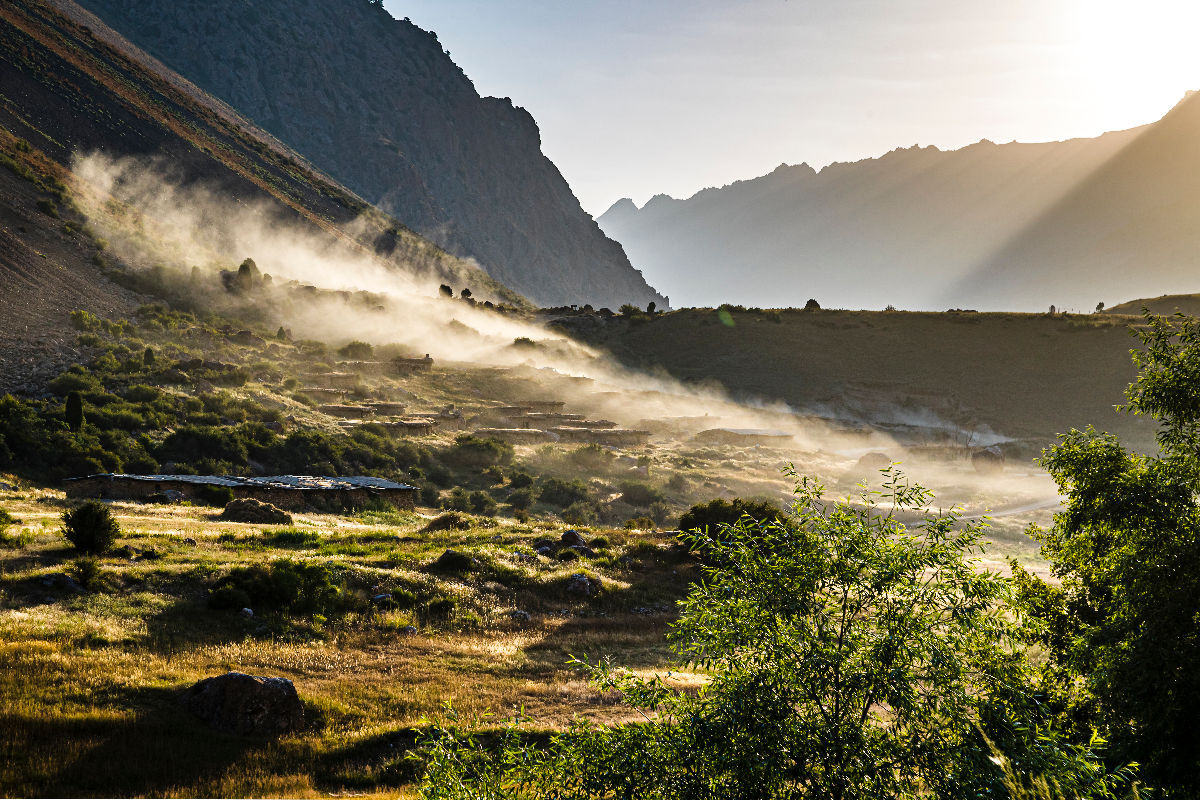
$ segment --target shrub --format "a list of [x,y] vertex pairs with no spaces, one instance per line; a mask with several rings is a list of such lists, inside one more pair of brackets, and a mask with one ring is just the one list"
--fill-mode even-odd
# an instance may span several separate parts
[[[226,515],[231,510],[227,507],[234,499],[233,489],[227,486],[201,484],[196,490],[196,497],[208,506],[225,508]],[[233,519],[222,514],[223,518]],[[254,520],[235,520],[239,521],[256,521]]]
[[620,499],[631,506],[640,507],[647,507],[664,499],[663,492],[642,482],[623,482],[620,487],[622,491]]
[[491,516],[495,514],[497,507],[497,503],[488,493],[481,491],[475,491],[470,494],[468,498],[471,511],[476,514]]
[[567,455],[568,462],[581,469],[592,472],[598,471],[610,465],[615,457],[613,453],[599,445],[593,443],[578,447]]
[[9,527],[20,522],[20,520],[16,519],[7,511],[3,509],[0,509],[0,534],[4,533],[7,529]]
[[534,503],[534,494],[531,488],[520,488],[510,493],[508,497],[508,502],[514,509],[521,510],[527,509]]
[[111,548],[120,532],[119,523],[113,518],[110,508],[105,504],[95,501],[89,501],[62,514],[63,525],[62,534],[80,552],[91,555],[101,555]]
[[36,205],[38,209],[47,215],[55,218],[59,218],[59,211],[57,206],[54,201],[47,198],[42,198],[36,201]]
[[442,507],[454,511],[467,512],[471,510],[470,494],[462,487],[454,487],[442,501]]
[[557,478],[546,478],[539,489],[539,499],[548,504],[564,508],[589,499],[589,492],[587,486],[578,479],[567,481]]
[[84,555],[75,559],[72,563],[70,570],[71,575],[82,588],[91,588],[100,576],[101,572],[99,561],[94,555]]
[[[1042,712],[1028,684],[1031,667],[1021,652],[1021,633],[1007,607],[1008,579],[982,567],[969,554],[980,549],[983,526],[948,514],[930,514],[909,531],[890,510],[922,515],[931,495],[891,474],[889,494],[868,493],[830,508],[819,484],[800,480],[792,525],[743,519],[717,539],[700,529],[684,535],[685,543],[714,564],[681,605],[681,617],[668,636],[682,668],[703,671],[708,681],[700,692],[616,668],[606,661],[584,666],[598,690],[611,692],[645,720],[608,726],[577,720],[564,732],[532,739],[519,720],[483,738],[451,719],[426,740],[428,759],[421,794],[440,798],[529,798],[579,797],[855,800],[910,800],[914,798],[1013,797],[1004,782],[1027,786],[1031,778],[1044,779],[1065,797],[1115,798],[1131,791],[1127,773],[1110,774],[1087,747],[1067,746],[1054,730],[1042,726]],[[989,740],[1005,754],[998,767]]]
[[343,577],[324,564],[280,559],[267,566],[259,565],[234,569],[214,584],[210,591],[208,602],[213,609],[238,609],[245,607],[273,609],[306,614],[317,614],[330,617],[352,610],[359,604],[353,593],[347,592]]
[[563,510],[561,515],[564,521],[570,524],[583,526],[594,525],[598,520],[598,512],[594,504],[586,501],[581,501],[572,504]]
[[454,575],[461,575],[471,571],[476,567],[475,559],[464,553],[451,549],[447,549],[433,562],[428,567],[429,571],[441,574]]
[[338,354],[344,358],[357,361],[369,360],[374,356],[374,349],[372,345],[366,342],[356,340],[349,343],[338,350]]
[[769,502],[735,498],[732,502],[719,498],[706,503],[694,505],[679,518],[679,530],[688,531],[715,528],[721,525],[735,525],[744,515],[756,522],[781,522],[787,518],[783,511]]
[[655,521],[651,518],[647,516],[640,516],[627,520],[624,524],[624,529],[637,530],[653,530],[655,527]]
[[64,415],[67,424],[71,431],[77,432],[82,429],[85,420],[82,396],[78,391],[72,391],[66,396]]
[[517,489],[533,486],[533,477],[525,472],[514,472],[510,479],[510,488]]
[[485,467],[510,463],[514,452],[511,444],[494,439],[476,437],[470,434],[461,434],[456,438],[455,442],[445,453],[443,457],[450,464],[468,467]]

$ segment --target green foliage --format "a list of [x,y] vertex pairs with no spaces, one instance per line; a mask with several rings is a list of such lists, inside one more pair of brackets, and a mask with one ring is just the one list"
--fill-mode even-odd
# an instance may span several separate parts
[[[643,715],[643,722],[603,727],[579,720],[541,744],[531,744],[515,720],[489,746],[453,716],[430,736],[422,793],[426,798],[574,797],[851,800],[1005,797],[1004,781],[1045,775],[1068,797],[1114,797],[1127,776],[1110,776],[1088,750],[1064,746],[1037,723],[1035,704],[1023,692],[1029,667],[1016,651],[1018,628],[1007,608],[1009,582],[975,562],[983,528],[952,515],[927,513],[931,495],[893,470],[885,476],[884,491],[829,505],[819,484],[800,478],[789,518],[755,521],[746,517],[715,532],[700,528],[684,534],[685,543],[712,565],[681,606],[681,618],[669,636],[686,669],[703,671],[710,678],[702,692],[684,691],[661,678],[644,679],[603,662],[588,668],[598,689],[609,690]],[[981,724],[1004,754],[1008,774],[997,765]],[[900,524],[899,515],[924,515],[915,530]]]
[[595,525],[598,521],[598,512],[595,504],[589,501],[578,501],[571,504],[561,512],[562,519],[569,524],[585,526]]
[[734,525],[744,516],[757,522],[779,521],[785,519],[784,513],[776,506],[768,502],[739,498],[729,501],[719,498],[706,503],[694,505],[680,517],[679,528],[684,531],[716,527],[724,525]]
[[510,488],[517,489],[533,486],[533,477],[529,474],[522,471],[512,473],[510,480]]
[[20,522],[20,520],[16,519],[5,509],[0,509],[0,534],[4,533],[7,529],[9,527]]
[[528,509],[533,503],[535,498],[532,488],[521,488],[515,490],[510,493],[507,499],[508,503],[515,509],[520,510]]
[[551,477],[543,480],[538,493],[540,501],[561,508],[565,508],[577,503],[587,502],[590,498],[588,487],[579,479],[568,481],[557,478]]
[[512,445],[495,439],[477,437],[470,434],[459,434],[454,443],[442,456],[447,463],[462,467],[486,467],[511,463],[514,451]]
[[209,593],[209,607],[216,609],[240,609],[244,607],[283,611],[288,613],[334,617],[355,609],[362,604],[352,592],[347,592],[344,577],[326,564],[279,559],[266,566],[259,565],[235,569],[214,584]]
[[344,358],[357,361],[370,360],[374,354],[374,347],[369,343],[356,340],[347,344],[338,350],[338,354]]
[[71,576],[85,589],[94,587],[101,574],[99,559],[92,555],[84,555],[76,558],[72,563],[70,569]]
[[234,494],[232,488],[225,486],[202,484],[196,488],[196,497],[206,505],[214,507],[223,508],[234,499]]
[[636,507],[648,507],[654,503],[664,500],[662,491],[643,482],[627,481],[620,484],[622,494],[620,498],[623,502]]
[[488,493],[481,491],[475,491],[469,494],[468,500],[471,512],[482,515],[491,516],[495,514],[497,509],[497,503]]
[[568,453],[566,459],[573,467],[590,472],[596,472],[604,469],[609,466],[615,457],[613,453],[597,444],[591,444],[583,445]]
[[51,217],[58,218],[59,216],[59,211],[57,206],[54,201],[48,198],[43,198],[36,201],[36,205],[39,210]]
[[1146,776],[1173,796],[1190,797],[1200,795],[1200,734],[1194,722],[1200,714],[1200,640],[1196,611],[1200,604],[1200,394],[1200,320],[1179,316],[1173,320],[1147,314],[1147,328],[1138,333],[1145,349],[1133,353],[1140,375],[1127,391],[1127,411],[1157,418],[1160,452],[1152,457],[1125,450],[1113,435],[1072,430],[1044,455],[1043,463],[1068,499],[1049,531],[1041,531],[1042,551],[1062,585],[1054,587],[1020,571],[1023,605],[1042,624],[1036,638],[1050,656],[1042,677],[1048,694],[1067,722],[1082,730],[1095,725],[1111,740],[1115,756],[1144,763]]
[[77,432],[82,429],[85,419],[83,403],[82,397],[78,391],[72,391],[66,396],[64,414],[65,420],[69,428],[73,431]]
[[120,532],[119,525],[107,505],[94,501],[89,501],[71,510],[64,512],[62,516],[63,525],[62,534],[79,552],[90,555],[101,555],[111,548]]

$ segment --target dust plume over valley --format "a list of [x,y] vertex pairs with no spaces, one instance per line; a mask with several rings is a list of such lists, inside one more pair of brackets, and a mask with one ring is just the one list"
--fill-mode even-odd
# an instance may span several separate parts
[[[113,253],[136,270],[146,270],[214,310],[229,309],[271,328],[284,325],[296,339],[319,340],[337,348],[357,339],[394,352],[431,355],[435,362],[466,370],[483,369],[516,379],[523,388],[507,397],[482,397],[482,401],[517,402],[519,393],[564,401],[568,408],[610,419],[625,429],[650,430],[652,447],[661,457],[695,445],[696,433],[733,450],[720,472],[741,490],[787,498],[788,483],[773,473],[789,461],[844,492],[857,480],[871,480],[880,462],[867,469],[858,461],[869,452],[905,463],[914,476],[937,490],[943,506],[966,505],[972,512],[1046,503],[1057,496],[1044,474],[1018,463],[1000,489],[993,474],[979,479],[969,456],[976,451],[1018,442],[979,423],[967,428],[930,406],[889,402],[885,394],[861,393],[799,405],[749,395],[735,402],[721,384],[687,386],[661,368],[648,372],[623,366],[604,350],[588,346],[561,332],[579,321],[579,312],[501,313],[482,305],[439,296],[437,284],[327,235],[297,227],[264,203],[234,203],[196,183],[183,188],[163,175],[161,164],[127,159],[115,161],[93,154],[73,162],[82,208]],[[222,288],[218,273],[250,257],[265,279],[251,291],[235,295]],[[742,457],[755,465],[756,479],[735,476]],[[1031,447],[1015,447],[1012,456],[1030,458]],[[605,318],[584,312],[583,318],[594,323]]]

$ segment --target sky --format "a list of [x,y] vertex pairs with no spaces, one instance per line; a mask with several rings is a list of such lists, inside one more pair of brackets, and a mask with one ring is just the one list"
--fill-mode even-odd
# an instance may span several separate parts
[[835,161],[853,161],[916,144],[952,149],[978,141],[1046,141],[1093,135],[1156,121],[1190,89],[1200,89],[1200,51],[1193,38],[1200,25],[1200,2],[1170,0],[688,0],[384,0],[389,12],[434,32],[482,95],[508,97],[531,112],[541,128],[543,152],[556,164],[587,211],[598,217],[616,200],[629,196],[640,206],[657,193],[686,198],[701,189],[766,174],[780,164],[807,163],[818,168]]

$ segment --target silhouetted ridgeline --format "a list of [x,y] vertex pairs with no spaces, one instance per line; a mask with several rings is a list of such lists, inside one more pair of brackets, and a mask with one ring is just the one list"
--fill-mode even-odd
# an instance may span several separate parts
[[878,158],[829,165],[818,172],[806,164],[781,166],[768,175],[702,191],[684,201],[658,195],[640,209],[622,199],[598,219],[605,231],[623,243],[633,262],[658,286],[671,286],[676,306],[732,304],[801,307],[810,296],[826,307],[946,310],[953,307],[999,310],[1045,311],[1049,306],[1085,311],[1130,297],[1195,291],[1200,257],[1200,229],[1194,222],[1200,212],[1200,98],[1192,93],[1155,124],[1092,138],[1034,144],[981,142],[947,153],[933,147],[897,149]]
[[84,4],[128,38],[206,90],[223,99],[342,182],[407,225],[458,254],[476,257],[493,277],[543,305],[575,303],[616,306],[627,303],[665,302],[629,263],[620,245],[608,239],[581,207],[555,165],[540,152],[540,134],[532,116],[506,98],[481,98],[468,78],[443,49],[436,36],[406,21],[397,21],[369,0],[288,0],[266,3],[243,0],[186,0],[167,4],[150,0],[85,0]]

